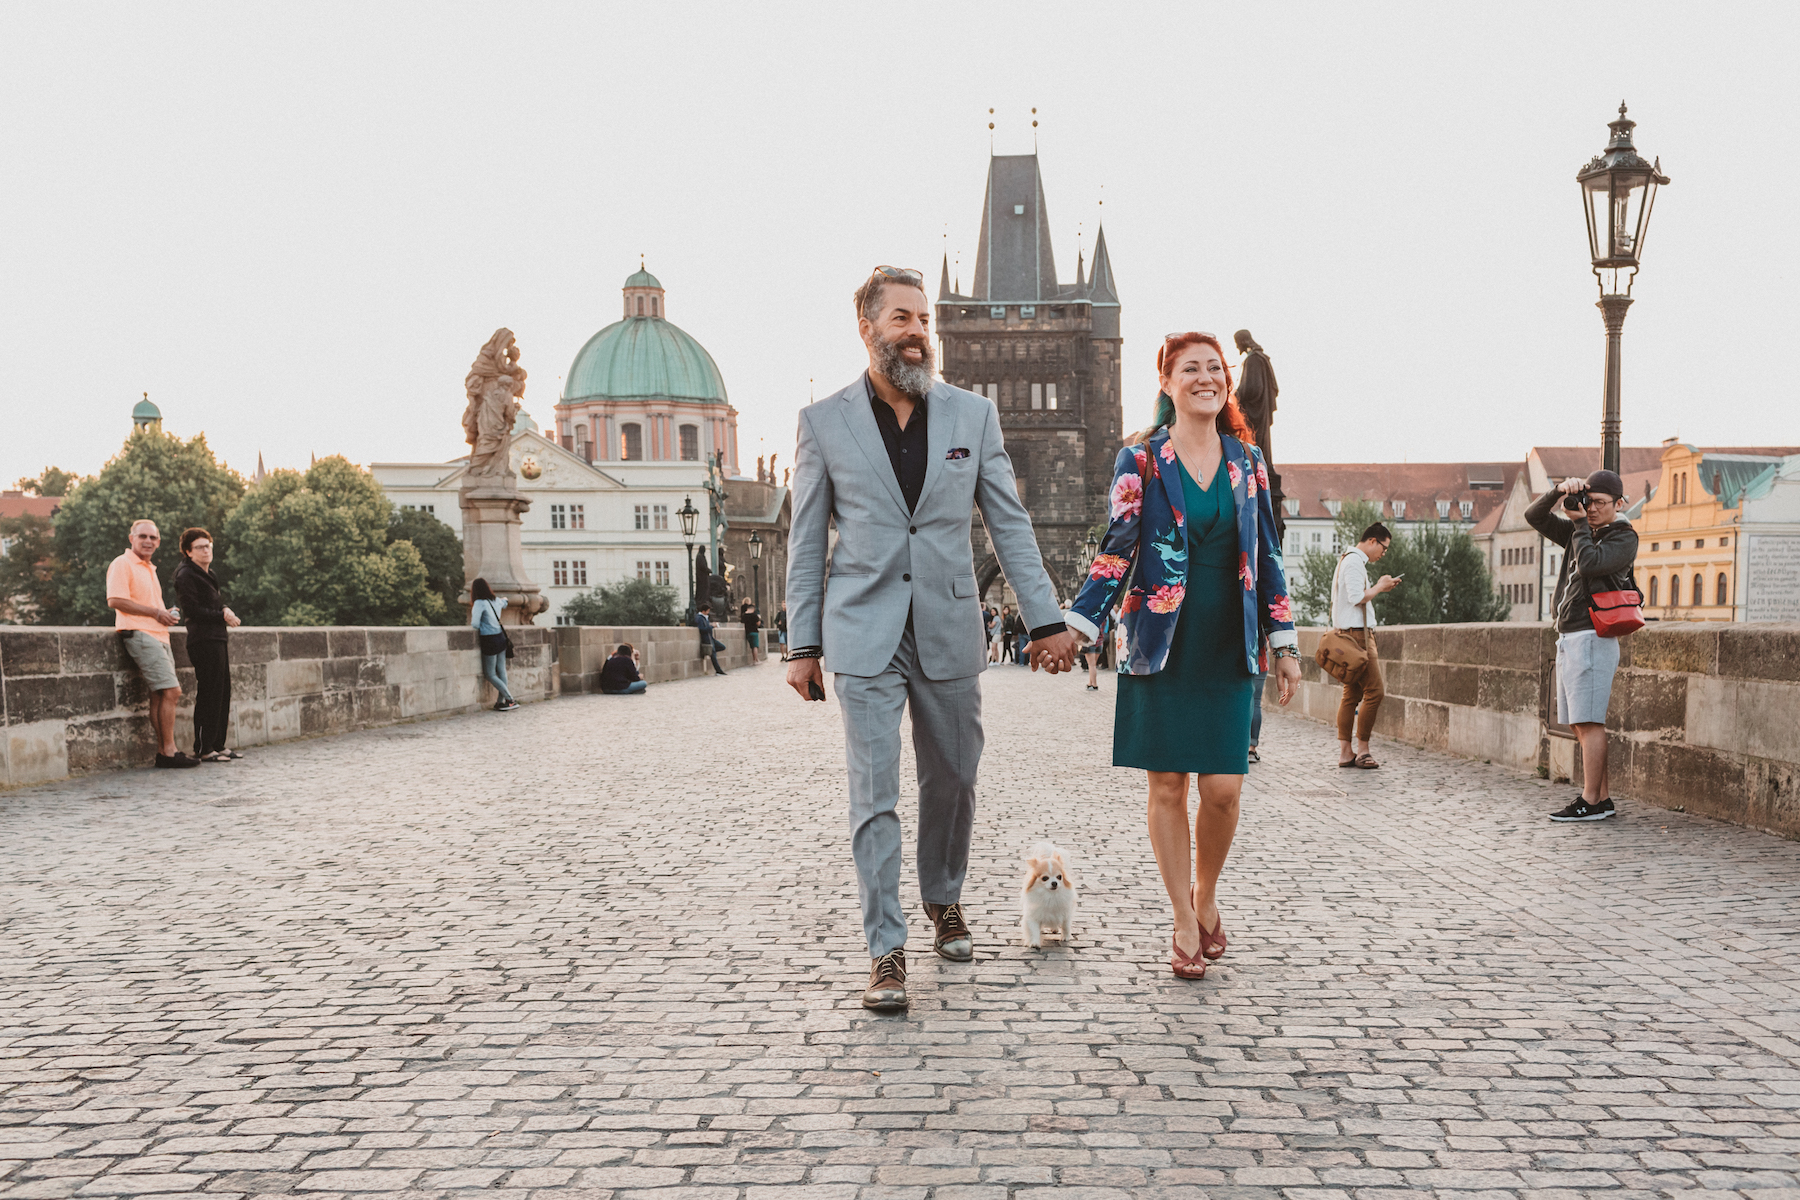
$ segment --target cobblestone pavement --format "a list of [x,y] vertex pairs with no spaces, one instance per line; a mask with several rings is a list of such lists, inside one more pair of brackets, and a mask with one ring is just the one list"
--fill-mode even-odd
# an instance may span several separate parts
[[[1143,828],[1142,776],[1109,768],[1111,693],[999,666],[986,677],[988,747],[969,890],[979,955],[965,966],[914,955],[912,1013],[877,1017],[856,1006],[866,974],[842,809],[843,749],[834,703],[805,706],[780,690],[777,665],[652,688],[645,698],[592,697],[268,748],[233,767],[107,775],[0,797],[0,1196],[441,1194],[850,1198],[1148,1197],[1659,1196],[1698,1188],[1771,1200],[1800,1197],[1800,844],[1639,806],[1602,825],[1553,826],[1543,817],[1570,789],[1387,743],[1381,772],[1336,771],[1329,730],[1294,718],[1271,717],[1221,898],[1233,949],[1202,983],[1181,983],[1164,966],[1169,932]],[[1016,853],[1046,834],[1074,850],[1083,906],[1073,945],[1029,952],[1016,944]],[[915,914],[913,948],[928,949],[928,924]]]

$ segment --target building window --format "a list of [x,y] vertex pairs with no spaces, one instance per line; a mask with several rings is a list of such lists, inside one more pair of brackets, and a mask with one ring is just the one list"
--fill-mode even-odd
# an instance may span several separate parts
[[997,383],[988,383],[986,392],[987,398],[998,406],[1000,398],[1000,385]]
[[1659,602],[1658,594],[1659,590],[1659,581],[1657,577],[1652,576],[1649,582],[1648,602],[1651,607],[1658,606]]
[[636,316],[643,316],[645,312],[644,303],[644,297],[640,296],[636,298]]
[[1004,306],[991,306],[989,310],[989,318],[995,320],[1001,320],[1005,318],[1005,310]]
[[1672,549],[1678,551],[1682,549],[1682,541],[1677,540],[1672,543]]
[[1391,500],[1392,515],[1397,520],[1404,518],[1406,506],[1406,501],[1402,500]]
[[[1722,549],[1730,546],[1730,539],[1728,536],[1719,538],[1719,544]],[[421,506],[425,508],[429,506]]]
[[669,530],[669,505],[663,505],[655,505],[653,509],[654,523],[654,530]]
[[660,585],[667,586],[671,584],[671,568],[669,560],[656,560],[654,571],[654,582]]
[[1471,500],[1463,500],[1459,502],[1460,514],[1463,520],[1469,520],[1472,514],[1473,504]]
[[1440,499],[1436,501],[1437,514],[1440,520],[1448,518],[1450,503],[1449,499]]
[[1335,518],[1340,512],[1342,505],[1341,500],[1325,500],[1324,505],[1330,515]]
[[569,529],[585,529],[585,521],[584,505],[569,505]]
[[583,560],[574,560],[571,564],[571,582],[574,587],[586,587],[588,582],[587,569],[587,562]]
[[697,426],[691,425],[684,425],[679,428],[680,452],[680,458],[684,461],[699,461],[699,430]]
[[660,316],[659,307],[659,297],[652,296],[650,299],[651,316]]
[[1311,536],[1311,541],[1315,546],[1322,543],[1322,535],[1319,531],[1314,531]]
[[1720,606],[1726,605],[1728,600],[1728,590],[1727,575],[1721,571],[1716,577],[1716,598],[1715,603]]
[[634,505],[634,530],[645,530],[649,528],[649,505]]
[[586,422],[575,424],[573,438],[574,450],[577,455],[585,460],[590,458],[587,447],[588,435]]
[[1652,542],[1650,548],[1652,552],[1656,552],[1660,550],[1660,543]]
[[552,564],[553,586],[561,587],[568,586],[568,565],[567,560],[553,560]]
[[551,529],[560,530],[567,528],[565,506],[561,504],[553,504],[550,508]]
[[1704,548],[1704,538],[1696,538],[1694,544],[1694,548],[1697,549]]
[[620,433],[620,458],[625,461],[641,461],[643,457],[643,445],[642,426],[633,423],[622,425]]
[[636,578],[643,581],[649,581],[651,578],[651,564],[649,560],[638,560],[636,563]]
[[1042,410],[1044,406],[1043,386],[1039,383],[1031,383],[1030,388],[1030,399],[1032,410]]
[[1703,576],[1699,573],[1695,573],[1692,578],[1691,604],[1699,606],[1704,604],[1704,583]]
[[1021,318],[1035,318],[1036,314],[1035,306],[1031,306],[1027,305],[1020,308],[1020,314]]
[[1527,603],[1535,603],[1535,583],[1529,583],[1526,585],[1527,591]]
[[559,626],[573,626],[575,622],[573,617],[564,615],[558,615],[554,623]]
[[1046,402],[1046,408],[1050,410],[1057,410],[1058,406],[1057,387],[1056,383],[1050,383],[1045,386]]
[[1669,595],[1669,607],[1678,607],[1680,603],[1680,591],[1681,581],[1679,575],[1672,575],[1670,584]]
[[1527,564],[1535,563],[1535,546],[1527,546]]

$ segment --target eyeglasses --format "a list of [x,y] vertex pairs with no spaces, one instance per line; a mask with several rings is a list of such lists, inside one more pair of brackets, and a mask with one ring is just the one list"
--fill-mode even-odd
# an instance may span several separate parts
[[904,282],[916,286],[921,286],[923,282],[923,276],[919,271],[885,265],[877,265],[872,270],[872,275],[878,274],[886,278]]
[[1617,504],[1620,500],[1608,495],[1591,495],[1582,501],[1583,507],[1590,507],[1603,502]]
[[1203,331],[1182,331],[1165,335],[1165,343],[1189,336],[1195,336],[1217,340],[1217,335]]

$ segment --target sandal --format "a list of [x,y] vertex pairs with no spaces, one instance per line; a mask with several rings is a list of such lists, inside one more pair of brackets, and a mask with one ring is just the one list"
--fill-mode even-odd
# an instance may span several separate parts
[[1351,765],[1361,769],[1379,769],[1380,764],[1367,752],[1357,755],[1351,764],[1340,764],[1340,766]]
[[1207,961],[1215,961],[1222,957],[1228,946],[1228,940],[1223,930],[1222,916],[1213,931],[1209,932],[1201,925],[1201,935],[1202,939],[1201,954]]
[[[1177,942],[1172,938],[1172,955],[1169,963],[1172,973],[1178,978],[1186,980],[1199,980],[1204,978],[1206,971],[1206,962],[1201,958],[1182,951]],[[1206,944],[1204,932],[1201,933],[1201,945],[1203,950]]]
[[1359,765],[1357,759],[1354,757],[1347,761],[1341,761],[1336,765],[1341,769],[1354,769]]

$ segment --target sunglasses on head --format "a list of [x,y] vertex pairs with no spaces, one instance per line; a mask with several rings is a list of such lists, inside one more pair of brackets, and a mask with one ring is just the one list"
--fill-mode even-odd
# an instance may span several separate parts
[[922,286],[923,280],[922,274],[918,271],[886,265],[877,265],[872,270],[872,275],[876,275],[917,286]]

